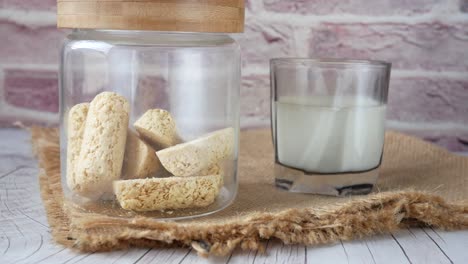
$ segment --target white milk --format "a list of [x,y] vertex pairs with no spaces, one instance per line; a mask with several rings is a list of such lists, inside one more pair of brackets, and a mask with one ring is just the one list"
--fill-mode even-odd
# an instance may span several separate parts
[[309,98],[283,97],[276,104],[277,153],[280,164],[304,170],[309,172],[330,173],[363,171],[375,168],[379,165],[383,148],[385,115],[386,106],[370,98],[362,97],[346,97],[336,98],[326,96]]

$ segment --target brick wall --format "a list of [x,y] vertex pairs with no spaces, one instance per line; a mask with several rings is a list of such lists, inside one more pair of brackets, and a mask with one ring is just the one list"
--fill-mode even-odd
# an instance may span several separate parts
[[[393,62],[393,67],[388,112],[388,127],[416,135],[456,151],[468,151],[468,0],[462,0],[312,0],[251,0],[247,2],[246,31],[240,41],[243,49],[242,124],[246,126],[266,126],[269,121],[269,96],[268,61],[270,57],[294,56],[335,57],[387,60]],[[53,122],[57,120],[57,65],[60,42],[66,32],[55,29],[55,0],[0,0],[0,33],[2,37],[0,48],[0,124],[5,126],[16,120],[23,120],[27,122]]]

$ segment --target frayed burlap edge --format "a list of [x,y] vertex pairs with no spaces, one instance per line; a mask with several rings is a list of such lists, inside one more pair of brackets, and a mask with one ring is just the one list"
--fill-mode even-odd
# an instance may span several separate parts
[[68,247],[84,251],[106,251],[124,248],[131,246],[146,247],[153,247],[170,245],[190,246],[201,255],[227,255],[237,247],[251,250],[262,249],[262,240],[276,238],[287,244],[301,244],[314,245],[335,242],[341,240],[348,240],[395,231],[401,228],[416,225],[430,226],[447,230],[468,228],[468,205],[464,203],[457,204],[449,203],[440,197],[423,192],[409,191],[373,194],[361,199],[336,206],[329,206],[325,208],[292,209],[277,213],[258,213],[240,221],[233,221],[220,224],[192,224],[156,221],[149,218],[141,217],[130,219],[117,219],[99,215],[74,213],[65,206],[61,189],[58,134],[57,129],[34,127],[30,129],[32,136],[33,150],[38,159],[40,168],[40,184],[42,197],[54,240]]

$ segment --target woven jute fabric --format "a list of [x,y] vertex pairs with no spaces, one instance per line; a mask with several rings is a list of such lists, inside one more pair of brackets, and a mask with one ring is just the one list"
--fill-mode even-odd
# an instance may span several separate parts
[[468,229],[468,158],[456,155],[418,139],[393,132],[387,132],[385,139],[385,148],[382,168],[377,186],[371,195],[342,198],[284,192],[274,187],[272,142],[270,130],[251,130],[242,132],[239,165],[239,188],[237,198],[229,208],[209,216],[181,221],[159,221],[152,218],[138,215],[130,218],[112,217],[100,213],[78,210],[68,204],[63,195],[60,176],[60,154],[57,128],[31,128],[33,148],[41,169],[39,177],[42,197],[55,241],[68,247],[84,251],[105,251],[134,246],[142,247],[175,246],[191,246],[201,255],[226,255],[238,246],[244,249],[261,249],[263,240],[277,238],[288,244],[293,243],[313,245],[353,239],[390,232],[413,225],[421,225],[444,229]]

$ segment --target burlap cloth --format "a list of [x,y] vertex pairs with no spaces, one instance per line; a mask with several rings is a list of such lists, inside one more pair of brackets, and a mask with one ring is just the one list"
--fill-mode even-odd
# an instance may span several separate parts
[[296,243],[312,245],[352,239],[393,231],[409,225],[425,225],[445,229],[468,229],[468,158],[455,155],[435,146],[415,138],[392,132],[387,132],[383,165],[377,188],[372,195],[342,198],[290,193],[277,190],[273,184],[273,152],[269,130],[254,130],[242,132],[239,164],[239,189],[237,198],[231,206],[221,212],[206,217],[183,221],[157,221],[149,217],[113,218],[105,215],[78,211],[64,203],[60,180],[58,133],[56,129],[32,128],[32,143],[40,164],[40,187],[53,237],[60,244],[83,251],[102,251],[131,246],[154,247],[170,244],[180,246],[191,246],[202,255],[212,254],[221,255],[228,254],[239,245],[244,249],[261,249],[263,239],[277,238],[286,243]]

